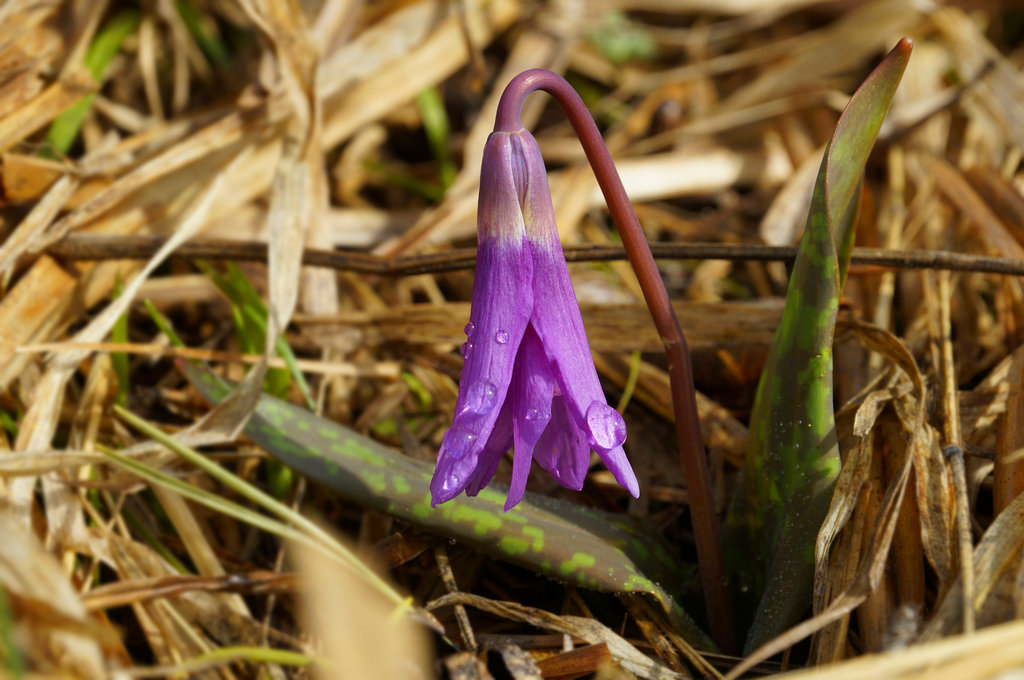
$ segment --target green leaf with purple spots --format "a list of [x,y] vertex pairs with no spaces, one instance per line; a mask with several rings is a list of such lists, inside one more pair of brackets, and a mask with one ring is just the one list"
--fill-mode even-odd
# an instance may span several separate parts
[[910,55],[911,41],[903,39],[854,93],[826,150],[813,192],[808,219],[788,288],[783,315],[761,377],[751,415],[750,443],[740,481],[726,520],[726,559],[741,603],[754,611],[745,651],[749,652],[792,625],[810,606],[815,539],[826,512],[840,467],[833,409],[832,346],[838,302],[849,259],[859,198],[860,177]]

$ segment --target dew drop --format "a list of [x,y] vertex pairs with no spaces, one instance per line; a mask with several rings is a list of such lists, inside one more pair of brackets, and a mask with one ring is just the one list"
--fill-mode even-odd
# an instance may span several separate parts
[[[449,429],[444,436],[442,443],[442,450],[446,452],[453,460],[461,460],[469,453],[478,437],[479,436],[463,427],[456,425]],[[459,480],[457,475],[452,474],[445,480],[444,484],[448,483],[449,479],[454,479],[456,485]]]
[[497,401],[497,390],[494,384],[486,380],[478,380],[470,385],[467,390],[464,404],[465,408],[477,414],[482,415],[489,413],[495,408]]
[[535,408],[531,408],[526,411],[525,416],[525,420],[529,422],[534,422],[540,418],[540,411]]
[[461,353],[464,359],[468,359],[472,352],[474,345],[470,342],[465,342],[461,347]]
[[594,443],[599,447],[606,449],[612,449],[622,444],[626,437],[626,428],[624,420],[618,412],[605,403],[595,400],[591,404],[586,413],[587,424]]
[[494,339],[496,343],[504,345],[509,341],[510,337],[508,331],[500,330],[496,332]]
[[442,490],[446,492],[450,492],[458,488],[461,480],[458,475],[452,474],[443,480],[442,485]]
[[468,322],[464,327],[464,331],[467,337],[471,337],[475,330],[475,326],[472,322]]

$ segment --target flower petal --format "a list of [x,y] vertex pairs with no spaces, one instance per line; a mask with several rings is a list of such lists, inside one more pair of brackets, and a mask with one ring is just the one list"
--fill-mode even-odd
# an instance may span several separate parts
[[578,490],[582,488],[589,467],[590,449],[587,433],[580,428],[570,413],[563,395],[559,394],[553,398],[551,409],[551,420],[534,450],[534,458],[554,479],[567,488]]
[[433,506],[457,496],[475,475],[483,452],[507,395],[515,357],[533,307],[532,262],[524,236],[524,223],[517,192],[512,145],[507,134],[492,134],[485,146],[478,211],[479,239],[470,320],[466,327],[468,338],[463,347],[464,364],[452,427],[444,437],[431,485]]
[[535,295],[543,291],[544,304],[535,306],[531,321],[540,338],[574,417],[581,426],[586,426],[586,413],[592,401],[606,402],[593,362],[583,326],[578,304],[569,277],[563,254],[556,240],[553,245],[549,243],[529,243],[534,261],[534,278],[533,283]]
[[513,440],[512,409],[507,399],[500,411],[489,438],[480,454],[475,471],[471,476],[465,490],[468,495],[473,496],[477,495],[481,489],[487,485],[493,477],[504,453],[512,446]]
[[635,498],[639,498],[639,487],[637,479],[621,445],[607,450],[595,449],[605,466],[611,471],[617,482]]
[[[616,479],[635,496],[639,493],[636,479],[624,454],[612,455],[616,449],[620,450],[625,437],[625,425],[620,415],[608,406],[592,359],[577,300],[572,286],[557,230],[543,162],[535,140],[527,131],[517,133],[526,163],[526,187],[523,210],[526,233],[533,262],[533,286],[535,297],[544,303],[535,305],[530,324],[536,330],[555,373],[557,384],[561,390],[574,423],[585,432],[590,446],[614,465],[609,467]],[[596,402],[600,407],[590,411]]]
[[431,481],[432,506],[436,506],[458,495],[465,487],[476,470],[479,454],[483,445],[479,443],[479,435],[465,427],[454,425],[444,435],[434,474]]
[[626,427],[622,416],[605,402],[602,394],[602,399],[593,401],[585,414],[590,436],[590,443],[621,486],[627,489],[634,498],[640,496],[638,483],[621,445],[626,437]]
[[525,332],[516,359],[509,398],[513,417],[514,441],[513,471],[510,489],[505,505],[506,511],[520,502],[524,494],[535,447],[551,417],[551,404],[555,383],[549,362],[536,332],[528,326]]

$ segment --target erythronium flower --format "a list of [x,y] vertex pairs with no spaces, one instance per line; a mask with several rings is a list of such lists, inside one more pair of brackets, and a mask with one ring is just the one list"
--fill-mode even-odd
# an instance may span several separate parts
[[639,494],[638,483],[622,448],[627,432],[622,416],[607,404],[595,369],[557,231],[544,164],[535,138],[522,128],[511,130],[498,129],[491,134],[484,148],[478,209],[478,249],[470,319],[466,327],[467,340],[461,349],[465,359],[453,423],[443,439],[431,485],[433,506],[448,501],[464,490],[474,496],[490,481],[504,452],[514,445],[512,481],[504,509],[509,510],[523,498],[532,459],[566,487],[580,490],[588,470],[590,449],[596,451],[618,482],[636,498]]
[[665,349],[676,428],[712,636],[722,650],[735,650],[728,592],[706,454],[701,435],[688,346],[645,236],[598,129],[578,94],[563,77],[543,69],[530,69],[513,78],[499,100],[495,129],[485,149],[479,210],[479,249],[463,376],[453,426],[445,436],[431,487],[434,506],[464,491],[476,494],[492,477],[503,452],[514,442],[513,478],[506,509],[521,501],[532,457],[564,484],[578,488],[584,479],[589,446],[596,450],[621,484],[637,497],[639,487],[621,448],[625,435],[624,422],[606,403],[592,363],[555,226],[543,165],[536,143],[519,121],[523,98],[540,89],[555,97],[579,138],[604,196]]

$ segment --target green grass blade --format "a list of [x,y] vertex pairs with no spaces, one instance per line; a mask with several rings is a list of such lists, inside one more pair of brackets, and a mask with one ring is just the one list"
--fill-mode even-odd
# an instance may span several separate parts
[[[118,381],[118,386],[114,401],[119,405],[125,406],[130,388],[130,362],[127,352],[111,352],[110,357],[113,370]],[[111,341],[115,343],[127,343],[129,339],[128,310],[118,318],[111,329]],[[119,276],[115,280],[113,292],[114,300],[122,294],[123,284]]]
[[[389,514],[426,530],[461,541],[489,555],[583,587],[610,592],[639,592],[654,596],[691,643],[705,648],[710,645],[706,637],[692,622],[677,602],[683,570],[658,538],[628,518],[587,509],[554,498],[527,493],[523,503],[506,513],[502,511],[507,490],[494,483],[476,495],[431,508],[429,484],[433,470],[429,464],[410,458],[356,432],[264,394],[244,431],[268,453],[355,504]],[[192,383],[213,403],[227,395],[230,387],[192,361],[179,364]]]
[[95,39],[87,51],[84,61],[85,66],[94,79],[98,82],[102,82],[107,67],[119,50],[123,40],[137,29],[140,19],[139,10],[125,9],[110,19],[98,32]]
[[176,333],[168,320],[158,311],[153,303],[147,299],[144,303],[149,314],[159,329],[168,339],[173,346],[181,348],[186,346],[182,340]]
[[[231,303],[240,345],[243,352],[259,354],[263,352],[267,327],[267,309],[258,293],[235,262],[228,263],[227,275],[223,274],[204,261],[197,261],[197,266],[208,275]],[[298,366],[294,353],[283,337],[279,337],[275,344],[275,351],[286,364],[286,369],[268,369],[264,386],[267,391],[282,398],[286,395],[293,379],[298,387],[309,409],[315,408],[315,401],[308,383]]]
[[283,538],[299,542],[312,548],[349,568],[362,577],[396,606],[403,606],[405,600],[350,551],[313,522],[212,462],[194,450],[181,444],[150,424],[119,407],[115,407],[117,414],[130,425],[156,440],[240,495],[281,518],[284,522],[266,516],[214,493],[201,489],[107,448],[101,448],[102,453],[124,468],[151,483],[159,485],[216,511],[252,525]]
[[417,377],[411,373],[403,371],[400,376],[416,399],[421,409],[432,409],[434,404],[433,396]]
[[438,203],[444,198],[445,188],[432,182],[420,179],[407,172],[390,166],[379,161],[365,160],[362,165],[370,173],[377,175],[386,182],[402,189],[418,195],[432,203]]
[[587,34],[588,41],[599,51],[602,56],[613,64],[619,66],[633,60],[649,60],[657,54],[657,43],[653,35],[638,24],[631,21],[626,13],[617,9],[607,12],[596,27]]
[[5,588],[0,584],[0,643],[4,652],[3,666],[8,676],[14,680],[19,680],[26,676],[26,665],[24,657],[19,645],[15,628],[15,617]]
[[814,189],[807,223],[789,284],[783,313],[759,384],[751,416],[749,449],[736,493],[726,521],[726,558],[743,606],[755,610],[746,645],[747,653],[793,624],[809,608],[817,531],[826,513],[840,465],[833,412],[832,344],[842,277],[852,244],[860,177],[911,51],[909,41],[901,41],[852,97],[827,148]]
[[12,438],[16,439],[18,435],[19,429],[18,422],[22,419],[19,417],[15,417],[5,410],[0,410],[0,427]]
[[[123,40],[137,29],[140,19],[139,11],[132,9],[126,9],[113,16],[99,31],[84,57],[84,65],[96,82],[102,83],[107,67],[119,50]],[[66,154],[77,137],[83,121],[95,98],[95,94],[88,94],[55,118],[47,134],[48,149],[52,152]]]
[[266,647],[233,646],[217,648],[200,655],[173,665],[160,666],[137,669],[133,669],[132,677],[137,678],[200,677],[213,676],[211,672],[223,667],[242,662],[253,664],[269,664],[299,668],[304,668],[313,665],[319,666],[327,675],[334,668],[329,659],[311,656],[300,652]]
[[149,528],[134,512],[126,508],[122,508],[120,512],[127,525],[135,535],[141,538],[143,543],[151,548],[175,570],[180,574],[184,575],[189,573],[188,569]]
[[216,66],[226,66],[230,60],[230,52],[226,44],[218,37],[207,31],[204,25],[202,16],[193,5],[185,0],[177,0],[175,6],[177,11],[188,31],[207,58]]
[[450,132],[449,120],[440,94],[436,88],[432,87],[421,91],[417,97],[417,104],[419,108],[426,136],[433,155],[438,164],[442,187],[445,192],[454,181],[457,173],[457,169],[452,157],[449,144]]

